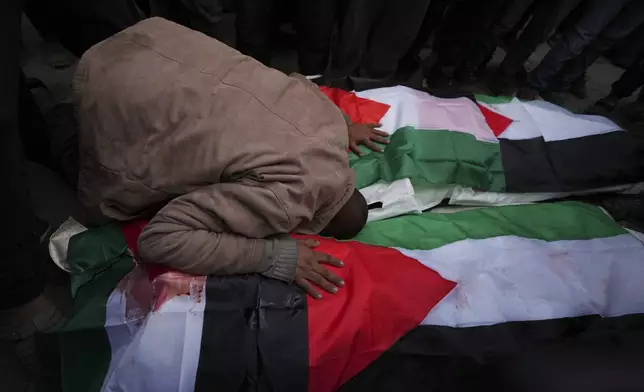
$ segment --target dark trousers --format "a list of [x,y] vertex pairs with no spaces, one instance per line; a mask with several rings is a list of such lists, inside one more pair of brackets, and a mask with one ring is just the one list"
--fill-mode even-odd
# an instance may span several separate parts
[[44,260],[39,253],[39,243],[32,229],[34,216],[30,201],[26,169],[26,161],[21,143],[18,120],[20,65],[20,49],[22,0],[4,0],[0,5],[0,64],[0,167],[2,173],[3,188],[0,192],[0,215],[3,220],[4,229],[0,238],[0,285],[3,294],[0,298],[0,308],[10,308],[24,304],[42,293],[45,282],[45,270]]
[[[322,74],[327,68],[336,14],[336,6],[335,1],[323,0],[295,0],[294,24],[298,35],[298,58],[300,73],[307,75]],[[252,57],[269,66],[272,57],[271,38],[273,29],[274,15],[277,4],[276,0],[238,0],[236,4],[237,17],[236,21],[237,41],[237,47],[243,53]]]
[[406,55],[408,57],[415,60],[419,56],[422,49],[427,43],[434,32],[438,30],[445,15],[449,7],[455,0],[431,0],[427,11],[415,39]]
[[114,0],[110,1],[94,0],[26,0],[25,11],[38,30],[55,36],[63,46],[79,57],[90,47],[99,42],[147,17],[159,16],[219,39],[224,35],[222,0]]
[[567,62],[581,55],[588,45],[597,39],[603,30],[614,20],[624,7],[633,1],[640,4],[640,0],[591,0],[581,18],[570,30],[561,37],[530,76],[530,83],[536,88],[541,90],[550,89],[557,89],[553,82]]
[[576,7],[569,12],[567,16],[565,16],[556,28],[553,33],[556,35],[560,35],[564,34],[573,28],[576,23],[580,21],[587,9],[591,7],[592,0],[582,0]]
[[225,36],[225,27],[222,22],[224,14],[223,7],[223,0],[126,0],[134,3],[142,10],[143,14],[151,16],[160,16],[220,40]]
[[635,61],[617,81],[613,83],[611,90],[611,94],[617,96],[619,99],[628,97],[633,94],[636,90],[644,85],[644,53],[642,53],[639,58]]
[[[485,2],[487,16],[480,27],[477,36],[473,37],[473,45],[465,61],[464,68],[464,72],[469,73],[473,73],[485,66],[492,58],[500,40],[504,35],[511,31],[514,27],[522,18],[524,14],[531,6],[534,0],[508,0],[502,1]],[[499,18],[499,14],[503,15]]]
[[632,33],[625,39],[616,44],[606,55],[616,65],[625,68],[630,67],[633,63],[637,61],[641,53],[644,52],[644,25],[641,25],[636,31]]
[[599,37],[588,45],[579,56],[566,64],[559,77],[559,88],[563,90],[568,90],[573,83],[578,79],[583,76],[587,69],[599,58],[601,54],[612,48],[616,43],[625,38],[633,32],[640,26],[644,24],[644,1],[635,0],[628,4],[624,8],[610,24],[600,33]]
[[517,40],[509,49],[505,58],[501,65],[501,71],[506,74],[510,75],[514,75],[518,72],[524,70],[524,65],[531,55],[541,43],[545,41],[548,36],[552,31],[582,0],[537,0],[530,20]]
[[425,16],[429,5],[429,0],[350,0],[340,31],[338,42],[334,52],[330,74],[334,77],[341,77],[353,74],[357,71],[362,76],[373,78],[385,78],[395,74],[400,60],[409,50],[415,39]]
[[434,48],[437,54],[436,63],[429,69],[429,58],[424,65],[422,70],[426,77],[437,78],[445,78],[449,79],[453,77],[457,69],[470,71],[483,61],[487,46],[490,40],[491,26],[497,21],[500,11],[508,4],[506,0],[491,0],[487,1],[469,0],[462,0],[450,7],[444,25],[439,32],[436,38]]
[[[25,10],[29,18],[40,32],[46,32],[56,37],[64,47],[79,57],[91,46],[132,25],[150,15],[138,5],[144,1],[124,0],[103,1],[99,0],[25,0]],[[161,15],[169,19],[169,16]]]

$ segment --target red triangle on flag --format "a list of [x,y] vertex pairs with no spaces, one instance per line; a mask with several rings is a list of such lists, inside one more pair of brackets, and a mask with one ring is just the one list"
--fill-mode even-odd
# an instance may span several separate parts
[[366,124],[379,123],[383,116],[386,114],[390,107],[389,105],[364,98],[359,97],[354,93],[339,89],[323,86],[319,89],[330,99],[348,116],[353,123],[361,123]]
[[332,240],[315,238],[321,242],[316,250],[329,254],[343,261],[346,266],[342,268],[328,267],[345,280],[345,286],[336,294],[323,294],[323,298],[318,300],[308,297],[309,363],[309,382],[308,392],[326,392],[335,391],[375,360],[405,334],[419,325],[433,307],[453,289],[456,284],[443,278],[437,273],[395,249],[372,246],[356,242],[339,242]]
[[499,136],[501,134],[512,124],[513,120],[498,113],[497,113],[478,103],[477,105],[481,111],[485,119],[495,136]]

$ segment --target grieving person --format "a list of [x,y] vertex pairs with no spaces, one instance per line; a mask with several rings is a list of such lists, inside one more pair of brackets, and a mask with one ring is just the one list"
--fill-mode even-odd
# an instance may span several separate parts
[[143,21],[92,47],[81,59],[74,82],[80,130],[80,154],[79,197],[95,221],[106,220],[126,221],[138,218],[151,219],[139,238],[139,253],[144,262],[161,264],[193,275],[261,273],[268,277],[296,283],[314,297],[321,298],[319,287],[333,294],[343,285],[342,280],[323,265],[342,266],[341,261],[315,251],[316,241],[291,239],[289,233],[316,234],[343,239],[353,238],[363,227],[367,217],[367,204],[355,187],[354,173],[348,164],[348,129],[342,112],[311,83],[302,77],[290,77],[266,66],[207,36],[160,18],[151,18]]

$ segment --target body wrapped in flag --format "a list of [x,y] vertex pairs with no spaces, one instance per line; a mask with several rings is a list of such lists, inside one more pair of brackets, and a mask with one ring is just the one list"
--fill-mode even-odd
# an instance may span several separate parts
[[[627,366],[611,370],[624,372],[641,363],[629,354],[643,345],[642,334],[644,305],[640,282],[644,275],[644,239],[624,230],[596,207],[572,202],[538,205],[497,207],[447,214],[428,213],[371,223],[355,242],[342,243],[322,240],[322,250],[345,260],[346,267],[337,271],[346,281],[346,290],[317,302],[295,287],[258,276],[200,278],[142,266],[134,262],[136,236],[142,225],[93,229],[71,238],[67,260],[74,269],[73,280],[77,283],[75,316],[61,333],[68,391],[204,390],[222,384],[229,390],[355,391],[366,390],[466,390],[478,380],[517,387],[509,390],[533,390],[534,385],[521,375],[529,365],[545,372],[551,360],[579,355],[620,354]],[[568,365],[570,375],[597,364],[588,360]],[[637,385],[637,380],[625,375],[615,385]],[[564,373],[553,386],[566,385]],[[97,355],[87,358],[88,349]]]

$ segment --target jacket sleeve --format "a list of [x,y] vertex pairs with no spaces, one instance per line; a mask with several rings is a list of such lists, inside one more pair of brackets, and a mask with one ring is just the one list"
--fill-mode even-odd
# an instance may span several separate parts
[[296,241],[285,236],[291,229],[289,219],[279,200],[268,187],[229,183],[221,183],[208,186],[173,200],[155,215],[143,231],[139,239],[139,254],[145,262],[162,264],[193,275],[261,273],[269,277],[291,282],[294,278],[298,255]]

